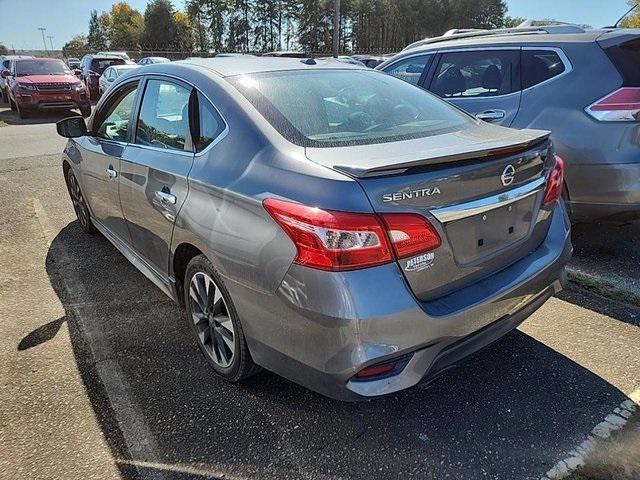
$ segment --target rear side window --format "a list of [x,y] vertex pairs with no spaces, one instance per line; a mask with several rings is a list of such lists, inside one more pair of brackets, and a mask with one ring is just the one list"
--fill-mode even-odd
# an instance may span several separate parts
[[567,69],[559,55],[555,51],[541,50],[522,50],[522,88],[525,89],[543,82],[559,75]]
[[198,92],[199,124],[200,132],[195,151],[200,152],[212,143],[225,129],[225,123],[211,103]]
[[192,145],[189,124],[189,99],[191,91],[179,85],[161,80],[149,80],[145,89],[136,131],[136,144],[173,150],[192,151]]
[[640,87],[640,37],[633,40],[606,48],[605,51],[608,56],[619,72],[623,79],[623,86],[628,87]]
[[438,95],[445,98],[466,97],[488,97],[509,94],[519,89],[515,88],[515,77],[517,72],[518,52],[506,50],[487,50],[485,51],[475,51],[443,53],[439,62],[432,84],[431,90]]
[[385,72],[410,83],[416,85],[418,84],[422,74],[427,67],[429,63],[431,56],[424,55],[426,56],[412,57],[402,60],[401,60],[384,70]]

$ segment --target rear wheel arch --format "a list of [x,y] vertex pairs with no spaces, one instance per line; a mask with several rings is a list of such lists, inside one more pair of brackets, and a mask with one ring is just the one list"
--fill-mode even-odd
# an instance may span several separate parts
[[179,302],[181,306],[184,306],[184,297],[183,286],[187,267],[190,261],[196,256],[204,254],[199,248],[192,244],[187,242],[183,242],[178,245],[173,253],[172,270],[178,295]]

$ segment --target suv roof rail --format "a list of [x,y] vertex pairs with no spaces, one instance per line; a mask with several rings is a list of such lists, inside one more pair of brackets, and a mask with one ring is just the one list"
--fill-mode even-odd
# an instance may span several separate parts
[[571,24],[560,24],[535,26],[531,25],[534,21],[528,20],[515,27],[511,28],[491,29],[453,29],[446,32],[441,36],[424,39],[411,44],[403,49],[405,50],[425,45],[457,39],[474,38],[489,36],[528,34],[558,34],[585,33],[585,29],[577,25]]

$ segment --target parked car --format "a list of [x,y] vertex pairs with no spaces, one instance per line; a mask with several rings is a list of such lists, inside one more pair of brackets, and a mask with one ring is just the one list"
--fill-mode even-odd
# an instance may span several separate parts
[[143,65],[161,63],[167,63],[171,61],[171,60],[165,57],[144,57],[138,61],[138,65]]
[[69,67],[71,70],[80,69],[80,65],[81,65],[80,59],[73,57],[71,57],[66,59],[66,63]]
[[563,161],[554,154],[546,131],[509,129],[480,122],[425,91],[374,70],[333,61],[274,58],[213,58],[147,66],[117,80],[99,103],[87,126],[81,117],[58,122],[58,133],[71,139],[63,154],[63,169],[80,225],[86,232],[100,231],[139,269],[184,309],[196,342],[212,368],[228,381],[239,381],[257,372],[258,365],[333,398],[356,400],[398,391],[435,375],[510,331],[563,287],[565,265],[571,253],[568,218],[561,197]]
[[357,55],[352,55],[352,59],[353,58],[361,62],[369,68],[374,68],[379,65],[383,62],[388,58],[390,58],[390,56],[387,57],[383,56],[368,55],[362,54],[355,54]]
[[79,109],[83,116],[88,116],[92,112],[87,89],[73,74],[62,60],[49,58],[13,59],[10,72],[3,71],[2,76],[7,79],[9,90],[9,101],[11,109],[18,112],[20,118],[26,118],[37,111],[63,109]]
[[567,163],[564,194],[572,217],[575,221],[626,220],[640,217],[640,160],[637,131],[640,117],[640,30],[610,28],[599,30],[585,30],[572,24],[457,33],[421,41],[376,68],[427,89],[479,118],[488,122],[519,128],[539,128],[551,130],[551,137],[557,151]]
[[113,65],[122,65],[126,64],[126,61],[120,57],[112,55],[92,54],[83,56],[81,63],[81,72],[80,77],[89,90],[91,100],[98,100],[100,95],[99,86],[99,79],[103,72],[109,67]]
[[123,59],[127,63],[131,64],[135,64],[129,56],[127,52],[123,51],[101,51],[96,53],[97,56],[115,56]]
[[138,65],[133,65],[125,64],[123,65],[116,65],[108,67],[99,78],[99,98],[103,95],[117,78],[122,75],[138,68]]
[[8,103],[9,101],[9,95],[7,82],[6,77],[1,75],[3,71],[10,72],[11,70],[11,64],[13,60],[23,58],[33,58],[33,56],[13,55],[5,55],[0,57],[0,95],[3,102]]

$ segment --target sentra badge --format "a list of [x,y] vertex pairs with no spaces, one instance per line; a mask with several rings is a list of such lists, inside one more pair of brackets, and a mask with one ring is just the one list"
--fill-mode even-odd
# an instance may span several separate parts
[[395,202],[403,200],[414,199],[431,196],[438,195],[442,192],[440,190],[437,186],[433,188],[427,188],[414,190],[394,192],[392,193],[386,193],[382,195],[382,201],[386,203],[387,202]]
[[410,272],[420,271],[425,269],[431,267],[434,261],[435,255],[432,251],[407,260],[406,262],[405,271]]

